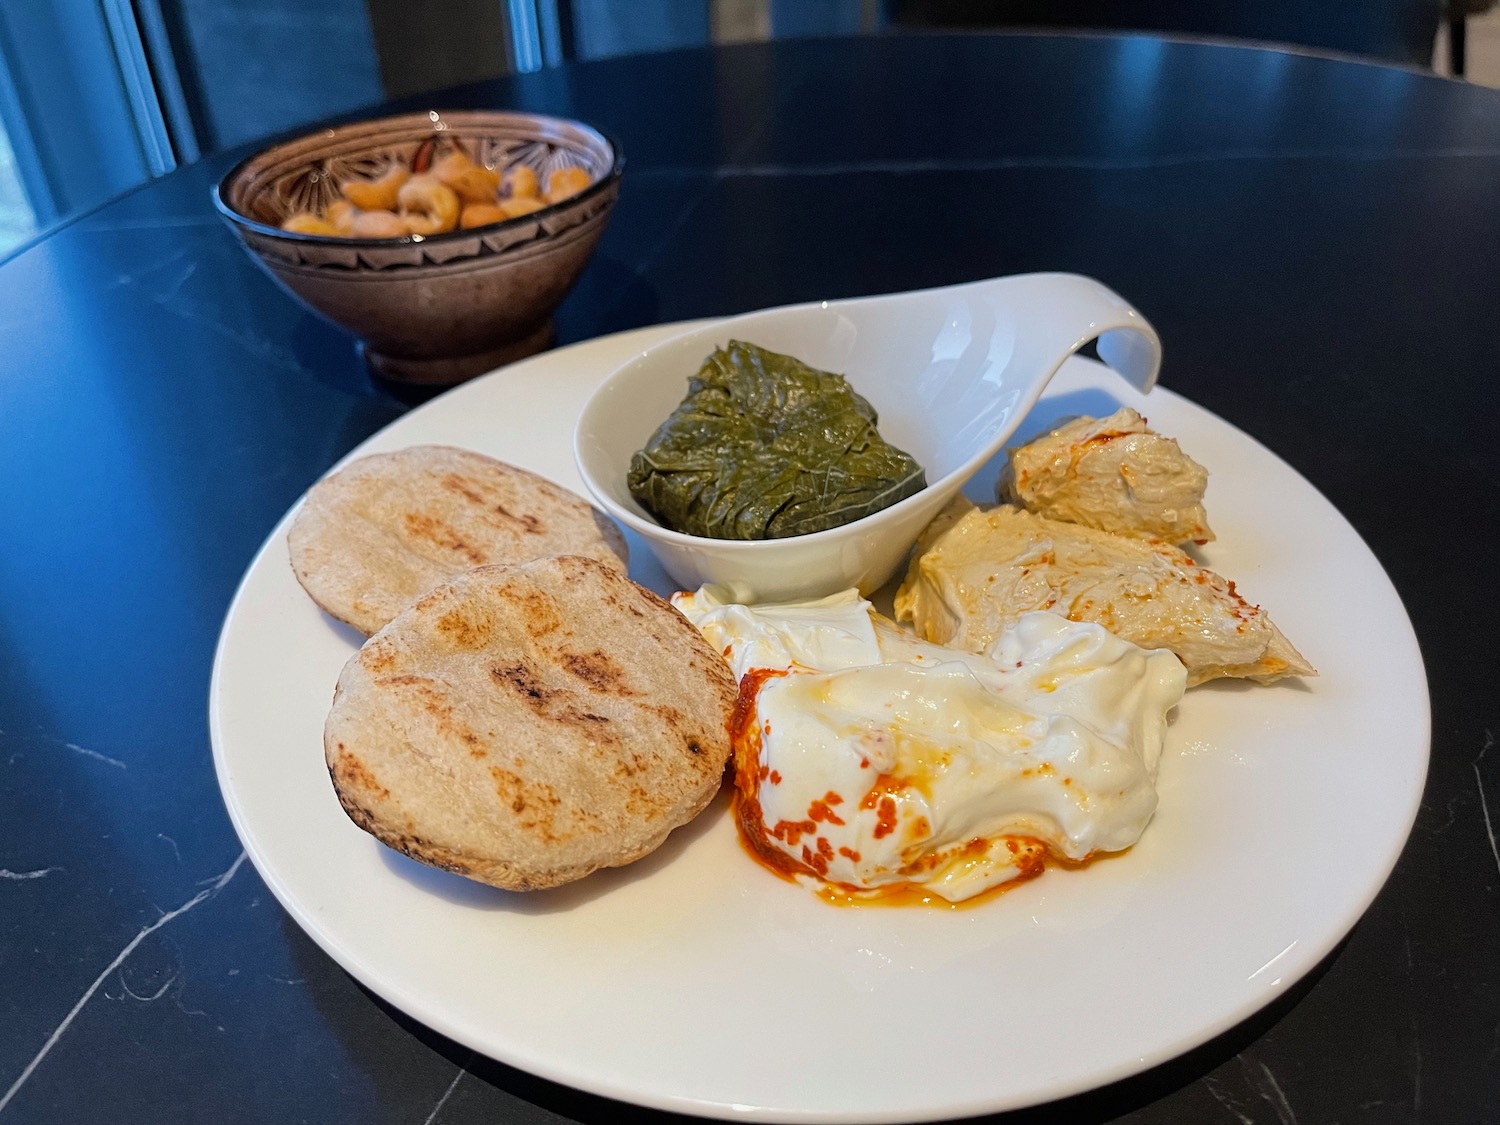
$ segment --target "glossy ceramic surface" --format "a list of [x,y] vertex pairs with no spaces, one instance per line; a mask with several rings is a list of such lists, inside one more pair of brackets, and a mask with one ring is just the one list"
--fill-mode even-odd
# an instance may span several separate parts
[[[1124,299],[1093,279],[1063,274],[1033,274],[880,297],[821,302],[753,313],[689,332],[643,351],[606,379],[585,405],[574,432],[575,457],[582,482],[611,515],[640,535],[678,585],[692,589],[707,581],[725,585],[747,600],[781,600],[822,595],[857,586],[867,594],[891,579],[924,526],[1003,445],[1062,364],[1078,348],[1097,337],[1100,356],[1139,391],[1149,391],[1159,371],[1162,347],[1153,328]],[[928,486],[918,494],[844,527],[792,538],[746,542],[707,539],[665,529],[632,498],[625,480],[631,459],[685,395],[688,381],[711,351],[733,339],[745,340],[845,377],[877,409],[881,435],[914,456],[926,471]]]
[[[542,349],[551,341],[551,315],[583,271],[618,194],[624,159],[617,145],[586,124],[544,115],[502,111],[451,110],[407,114],[328,128],[269,147],[236,165],[215,188],[214,203],[249,252],[291,293],[366,343],[368,360],[379,375],[405,382],[450,384]],[[566,168],[582,168],[594,182],[579,194],[519,218],[481,227],[395,239],[353,239],[282,231],[278,224],[299,210],[320,213],[339,195],[338,183],[351,176],[372,176],[397,163],[407,167],[454,149],[490,169],[530,168],[544,184],[549,173]]]
[[[301,927],[363,984],[441,1033],[508,1064],[615,1099],[727,1118],[791,1121],[911,1121],[1023,1106],[1121,1078],[1185,1051],[1271,1002],[1326,955],[1362,914],[1394,864],[1416,813],[1428,756],[1428,709],[1422,662],[1399,598],[1357,533],[1303,478],[1245,434],[1165,389],[1145,398],[1095,363],[1071,360],[1024,423],[1023,435],[1064,414],[1137,406],[1212,469],[1208,501],[1219,537],[1204,556],[1270,613],[1323,675],[1264,689],[1235,683],[1193,689],[1177,710],[1160,770],[1160,811],[1131,853],[1043,877],[969,910],[837,909],[770,875],[745,856],[719,803],[642,862],[550,892],[510,895],[416,864],[386,849],[349,823],[329,786],[320,737],[333,682],[360,640],[308,601],[286,566],[287,514],[248,571],[225,621],[215,662],[209,715],[218,777],[230,814],[259,873]],[[350,456],[439,440],[488,452],[579,488],[567,441],[579,409],[612,368],[679,330],[668,326],[567,348],[470,384],[395,422]],[[674,587],[632,533],[632,577],[664,593]],[[975,498],[994,488],[994,462],[970,480]]]

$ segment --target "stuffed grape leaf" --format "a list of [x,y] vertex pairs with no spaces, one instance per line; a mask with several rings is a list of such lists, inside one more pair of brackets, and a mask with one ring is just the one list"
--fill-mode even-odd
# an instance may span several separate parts
[[632,459],[627,482],[632,495],[667,528],[702,537],[745,540],[791,537],[838,527],[889,506],[926,487],[922,466],[878,434],[876,412],[840,375],[819,371],[796,359],[748,343],[733,341],[710,355],[690,382],[687,396]]

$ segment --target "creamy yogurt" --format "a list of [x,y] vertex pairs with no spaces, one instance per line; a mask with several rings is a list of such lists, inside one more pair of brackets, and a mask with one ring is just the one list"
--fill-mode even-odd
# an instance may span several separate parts
[[1042,612],[1026,614],[983,655],[962,653],[915,639],[881,617],[853,590],[816,601],[782,605],[740,606],[709,586],[672,601],[728,659],[742,683],[741,723],[735,739],[741,827],[758,853],[803,882],[858,893],[910,886],[955,902],[1038,871],[1047,855],[1073,860],[1128,848],[1138,840],[1156,808],[1155,776],[1169,712],[1185,690],[1184,667],[1169,653],[1143,650],[1098,627]]

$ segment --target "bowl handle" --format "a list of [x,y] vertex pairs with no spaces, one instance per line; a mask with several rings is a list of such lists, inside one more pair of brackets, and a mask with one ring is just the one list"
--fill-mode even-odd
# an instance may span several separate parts
[[1097,338],[1097,350],[1103,362],[1143,393],[1155,384],[1160,368],[1162,352],[1159,336],[1141,314],[1115,292],[1093,278],[1063,273],[1038,273],[997,279],[996,284],[1006,288],[1002,300],[1025,330],[1022,336],[1029,354],[1019,369],[1055,372],[1062,362],[1089,341]]

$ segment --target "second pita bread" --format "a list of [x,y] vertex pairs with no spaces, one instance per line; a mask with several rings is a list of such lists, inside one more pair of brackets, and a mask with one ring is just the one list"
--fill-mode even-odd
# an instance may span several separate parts
[[625,574],[627,551],[619,529],[581,497],[533,473],[473,452],[446,446],[427,445],[361,458],[311,488],[287,536],[293,571],[308,594],[325,611],[370,636],[418,598],[440,584],[481,565],[511,565],[560,554],[584,555]]

